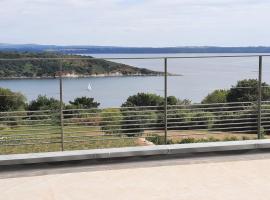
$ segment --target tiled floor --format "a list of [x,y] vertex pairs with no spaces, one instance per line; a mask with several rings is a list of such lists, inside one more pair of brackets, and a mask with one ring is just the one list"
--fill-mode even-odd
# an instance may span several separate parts
[[[143,165],[143,163],[135,167],[117,168],[106,169],[98,171],[93,170],[77,171],[65,173],[59,173],[46,175],[15,178],[4,178],[0,179],[0,200],[8,200],[12,199],[17,200],[40,200],[101,200],[105,199],[118,200],[124,200],[159,199],[163,200],[167,199],[176,200],[241,200],[270,200],[270,157],[249,157],[253,159],[222,159],[217,162],[179,163],[175,162],[167,165]],[[161,163],[166,161],[157,161]]]

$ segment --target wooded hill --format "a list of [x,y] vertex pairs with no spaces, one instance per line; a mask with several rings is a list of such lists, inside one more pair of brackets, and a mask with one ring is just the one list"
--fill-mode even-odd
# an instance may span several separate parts
[[[60,67],[60,63],[62,63],[63,75],[67,77],[77,77],[100,76],[157,76],[162,75],[165,73],[150,70],[143,68],[134,67],[128,65],[110,61],[99,59],[91,59],[87,60],[86,58],[94,58],[89,56],[72,55],[68,55],[57,53],[32,53],[10,52],[0,52],[0,73],[0,78],[53,78],[59,76]],[[33,58],[33,60],[29,59],[25,60],[2,60],[5,59],[13,59],[17,58],[21,59],[28,58]],[[63,58],[63,60],[44,59],[39,58]],[[69,58],[77,58],[73,60]]]

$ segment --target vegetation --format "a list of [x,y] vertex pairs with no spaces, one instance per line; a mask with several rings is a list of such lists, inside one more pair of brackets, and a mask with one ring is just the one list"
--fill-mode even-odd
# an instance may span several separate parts
[[[205,137],[201,138],[197,138],[193,137],[189,136],[191,137],[187,137],[180,139],[176,140],[168,139],[167,142],[169,144],[180,144],[199,143],[215,142],[224,141],[234,141],[245,140],[249,140],[253,139],[252,137],[242,136],[243,137],[230,136],[226,136],[220,139],[217,138],[212,136]],[[150,141],[156,145],[163,145],[164,143],[164,136],[163,136],[156,134],[152,134],[145,138],[149,141]]]
[[[237,82],[237,84],[233,86],[228,90],[216,90],[209,94],[203,99],[202,103],[207,104],[216,103],[237,102],[250,102],[257,101],[258,93],[258,81],[255,79],[245,79]],[[266,101],[270,100],[270,85],[264,82],[262,84],[262,101]]]
[[0,111],[11,111],[20,110],[24,110],[26,105],[26,100],[25,96],[20,93],[16,92],[12,92],[11,90],[3,88],[0,88]]
[[85,96],[81,97],[76,98],[74,101],[69,101],[69,102],[71,106],[72,107],[78,109],[85,109],[98,108],[100,104],[100,103],[94,101],[94,98],[90,98]]
[[[67,149],[83,148],[112,147],[116,147],[118,142],[120,142],[119,146],[130,146],[139,144],[137,137],[144,137],[149,141],[155,144],[164,144],[164,135],[156,134],[164,130],[164,97],[155,94],[145,93],[138,93],[127,98],[120,108],[99,109],[100,104],[92,98],[86,97],[78,97],[68,103],[63,105],[65,109],[64,114],[64,128],[66,145]],[[252,103],[248,104],[242,104],[241,101],[255,101],[257,93],[257,81],[253,79],[249,79],[240,81],[229,90],[217,90],[205,97],[203,101],[204,105],[198,104],[193,104],[188,100],[180,100],[173,96],[168,97],[168,129],[176,132],[180,131],[198,131],[212,133],[212,131],[229,132],[241,131],[245,132],[255,126],[254,133],[256,132],[257,118],[257,105]],[[25,97],[22,94],[13,92],[7,89],[0,88],[1,115],[0,122],[1,137],[0,138],[0,144],[8,145],[0,148],[0,152],[6,150],[13,152],[12,148],[6,146],[13,144],[34,143],[38,143],[36,151],[42,151],[50,147],[54,148],[59,147],[59,137],[61,133],[59,108],[60,104],[59,100],[43,96],[39,96],[27,105]],[[239,140],[239,138],[245,140],[250,139],[249,135],[241,138],[235,133],[228,137],[208,137],[196,138],[188,135],[180,140],[168,139],[168,144],[179,143],[189,143]],[[261,132],[263,136],[267,138],[268,129],[265,129],[270,123],[268,118],[270,115],[268,104],[264,104],[262,109],[263,115]],[[14,114],[6,114],[5,111],[19,111],[17,110],[38,111],[38,115],[21,112]],[[264,87],[263,94],[263,100],[269,100],[270,94],[269,88]],[[240,102],[229,106],[209,105],[215,103],[233,102]],[[47,136],[39,136],[40,132]],[[46,144],[39,145],[39,141]],[[42,119],[47,119],[46,124]],[[265,82],[263,86],[269,86]],[[50,110],[49,114],[44,110]],[[48,145],[51,141],[54,144]],[[11,140],[12,136],[15,140]]]
[[48,97],[43,95],[39,95],[37,99],[30,102],[28,106],[28,110],[32,111],[43,110],[59,110],[60,106],[60,101],[54,98],[48,98]]
[[[238,81],[236,85],[231,88],[228,92],[227,97],[227,101],[230,102],[246,102],[257,101],[258,95],[258,81],[255,79],[246,79],[244,80]],[[268,84],[264,82],[262,84],[262,99],[263,101],[267,101],[270,100],[270,89]]]
[[160,106],[164,104],[164,98],[160,96],[155,94],[143,93],[138,93],[138,94],[128,97],[128,98],[125,103],[122,104],[122,107],[128,107],[145,106]]
[[[164,117],[163,113],[164,107],[164,97],[155,94],[147,93],[138,93],[138,94],[130,96],[122,105],[121,112],[122,110],[123,122],[122,127],[125,131],[124,132],[131,136],[139,135],[143,133],[144,129],[152,129],[150,128],[160,129],[164,127]],[[173,96],[168,96],[167,101],[168,105],[179,105],[183,104],[185,105],[191,102],[187,100],[180,100]]]
[[226,103],[227,101],[228,90],[224,90],[222,89],[220,90],[216,90],[209,94],[203,99],[202,103],[205,104],[220,103]]
[[100,113],[101,119],[100,125],[102,130],[106,133],[104,134],[110,134],[121,135],[121,130],[120,132],[123,117],[121,112],[120,109],[115,108],[108,108],[110,109],[105,109]]
[[[93,58],[89,56],[69,55],[54,53],[29,53],[7,52],[0,52],[0,58],[16,59],[23,58],[35,58],[37,59],[31,60],[26,60],[14,61],[8,60],[4,61],[0,61],[0,77],[5,78],[41,78],[39,77],[48,78],[53,78],[59,76],[60,67],[60,63],[62,64],[63,72],[63,76],[85,76],[108,75],[162,75],[164,72],[158,72],[146,69],[134,67],[127,65],[109,61],[100,59],[91,59],[87,60],[86,58]],[[48,60],[44,59],[40,60],[36,58],[62,58],[64,59],[62,61],[58,60]],[[74,58],[74,60],[68,59],[66,58]]]

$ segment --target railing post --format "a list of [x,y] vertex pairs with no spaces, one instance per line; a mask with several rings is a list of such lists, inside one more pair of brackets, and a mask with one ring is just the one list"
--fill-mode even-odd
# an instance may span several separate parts
[[259,65],[258,82],[258,100],[257,104],[259,105],[257,105],[258,111],[258,118],[257,131],[258,139],[262,139],[261,126],[261,106],[262,102],[261,104],[262,98],[262,56],[259,56]]
[[168,90],[167,85],[168,87],[167,80],[168,76],[167,65],[167,58],[164,58],[164,129],[165,133],[164,131],[165,135],[164,138],[165,140],[165,144],[167,144],[167,122],[168,124],[167,117],[167,88]]
[[61,148],[63,152],[64,150],[64,136],[63,121],[63,86],[62,73],[63,71],[62,66],[62,62],[61,59],[59,64],[60,66],[59,82],[59,88],[60,92],[59,90],[60,98],[60,121],[61,137]]

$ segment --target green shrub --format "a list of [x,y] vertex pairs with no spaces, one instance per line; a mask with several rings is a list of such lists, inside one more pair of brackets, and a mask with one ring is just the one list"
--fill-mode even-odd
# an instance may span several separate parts
[[101,120],[100,125],[102,130],[105,131],[106,134],[121,134],[121,131],[118,129],[121,129],[121,122],[123,119],[122,113],[121,113],[120,109],[108,108],[110,109],[104,109],[100,114]]
[[214,115],[210,112],[194,112],[192,117],[194,117],[190,120],[192,121],[192,125],[194,125],[195,126],[191,129],[195,128],[193,129],[210,129],[212,128],[214,124],[213,120],[215,119],[215,115]]
[[[163,136],[155,134],[151,134],[147,136],[146,139],[147,140],[155,144],[156,145],[164,145],[165,143],[165,136]],[[173,144],[173,140],[169,139],[167,139],[167,144]]]
[[[154,130],[158,129],[159,126],[163,128],[163,124],[159,125],[160,124],[157,124],[158,120],[158,116],[156,112],[154,111],[150,111],[139,109],[130,109],[122,108],[121,111],[123,117],[123,121],[122,125],[123,133],[126,133],[127,136],[136,136],[141,135],[144,131],[145,129],[150,130],[153,128]],[[133,112],[134,111],[141,111],[139,112]],[[128,112],[128,111],[132,111],[132,112]]]

